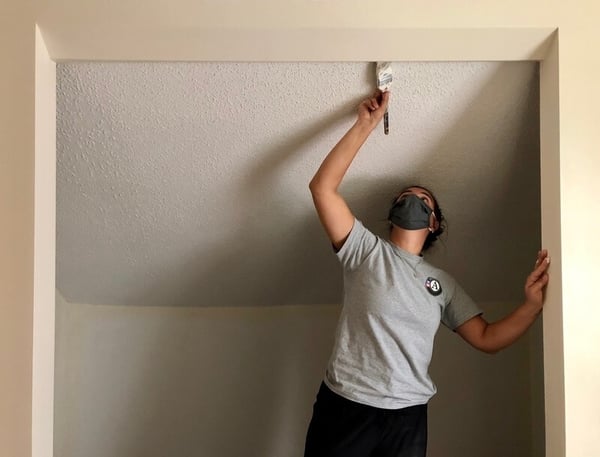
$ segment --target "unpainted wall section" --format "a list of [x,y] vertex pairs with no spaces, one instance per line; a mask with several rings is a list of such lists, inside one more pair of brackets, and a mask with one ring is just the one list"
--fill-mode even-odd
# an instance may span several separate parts
[[[131,307],[72,304],[57,296],[57,315],[55,455],[63,457],[130,457],[136,455],[159,457],[167,455],[188,456],[253,457],[302,456],[305,434],[316,393],[327,363],[339,310],[338,306],[305,306],[226,308]],[[541,357],[538,330],[526,336],[512,347],[494,356],[485,355],[469,347],[455,334],[445,329],[438,332],[431,374],[439,389],[430,406],[430,431],[429,456],[492,457],[543,457],[543,409],[531,400],[532,393],[539,398],[543,390],[539,361]],[[484,309],[491,319],[512,310],[513,305],[489,304]]]

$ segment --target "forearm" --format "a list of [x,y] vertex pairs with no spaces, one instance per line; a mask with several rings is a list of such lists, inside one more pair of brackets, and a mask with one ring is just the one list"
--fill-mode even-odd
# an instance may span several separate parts
[[494,353],[509,346],[522,336],[533,323],[540,313],[542,308],[525,302],[511,313],[502,319],[493,323],[487,324],[483,332],[481,340],[482,350],[490,353]]
[[353,160],[373,129],[373,126],[369,123],[359,119],[355,123],[340,140],[329,153],[312,179],[310,183],[311,192],[316,193],[324,191],[336,191]]
[[468,320],[456,329],[458,334],[474,347],[485,352],[494,353],[509,346],[522,336],[533,323],[542,310],[544,301],[543,292],[548,282],[549,277],[547,272],[550,262],[547,250],[541,249],[538,254],[534,269],[527,278],[525,286],[525,302],[504,318],[489,325],[480,315]]

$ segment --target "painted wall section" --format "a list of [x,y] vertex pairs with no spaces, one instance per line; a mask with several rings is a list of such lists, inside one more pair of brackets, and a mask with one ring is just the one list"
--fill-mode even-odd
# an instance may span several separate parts
[[[358,103],[373,90],[375,66],[369,62],[222,63],[78,63],[57,64],[57,287],[70,303],[158,306],[271,306],[337,303],[340,299],[342,277],[314,208],[307,185],[326,154],[354,122]],[[340,188],[354,214],[368,227],[387,239],[386,218],[391,198],[401,186],[417,182],[430,188],[437,194],[449,225],[448,233],[427,256],[427,260],[451,273],[476,302],[517,301],[523,298],[523,282],[540,245],[539,196],[539,79],[537,62],[485,62],[393,62],[395,81],[388,116],[396,121],[388,137],[378,128],[361,149]],[[482,281],[483,276],[504,278],[500,281]]]
[[53,438],[52,428],[54,411],[54,348],[55,336],[54,332],[55,302],[52,296],[55,286],[55,262],[48,261],[55,257],[56,233],[52,228],[56,226],[56,120],[56,65],[50,58],[38,28],[36,26],[35,111],[35,196],[34,283],[34,311],[33,320],[34,334],[33,347],[32,422],[32,454],[36,456],[52,456]]
[[[339,307],[319,305],[266,307],[218,308],[149,307],[72,304],[57,296],[56,404],[55,455],[63,457],[128,457],[134,455],[154,456],[301,457],[313,403],[331,351]],[[530,393],[543,391],[539,378],[532,384],[530,352],[535,346],[530,334],[510,348],[494,356],[485,355],[471,348],[455,334],[443,328],[438,332],[431,374],[439,389],[430,406],[430,433],[429,456],[543,457],[543,433],[534,438]],[[484,306],[487,315],[493,320],[513,308],[511,304]],[[534,359],[540,362],[541,352],[538,344]]]
[[34,272],[33,258],[34,244],[34,112],[35,34],[31,1],[0,2],[0,57],[2,69],[0,73],[0,167],[0,374],[0,456],[25,457],[31,455],[32,354],[33,335],[32,316]]

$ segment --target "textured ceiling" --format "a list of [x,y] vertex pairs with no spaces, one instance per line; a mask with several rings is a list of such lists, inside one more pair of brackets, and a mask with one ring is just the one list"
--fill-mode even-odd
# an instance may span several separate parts
[[[374,87],[374,63],[61,63],[57,67],[57,287],[69,302],[124,305],[207,306],[339,303],[341,295],[341,274],[312,206],[307,184],[323,158],[354,120],[356,104]],[[520,300],[523,281],[539,248],[539,114],[538,65],[534,62],[395,62],[389,137],[379,127],[361,150],[341,188],[355,214],[377,232],[384,233],[388,202],[404,184],[420,183],[430,186],[437,194],[448,221],[447,237],[428,256],[432,262],[449,270],[477,301]]]

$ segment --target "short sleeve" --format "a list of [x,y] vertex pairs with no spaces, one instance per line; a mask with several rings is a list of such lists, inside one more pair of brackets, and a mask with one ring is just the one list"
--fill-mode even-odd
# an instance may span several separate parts
[[363,262],[375,248],[379,242],[378,237],[370,231],[364,227],[361,221],[355,218],[353,226],[346,240],[341,248],[336,254],[340,262],[345,269],[351,270],[360,266]]
[[453,331],[458,327],[470,319],[474,317],[482,314],[482,311],[461,287],[455,282],[453,292],[449,300],[444,309],[442,316],[442,323]]

